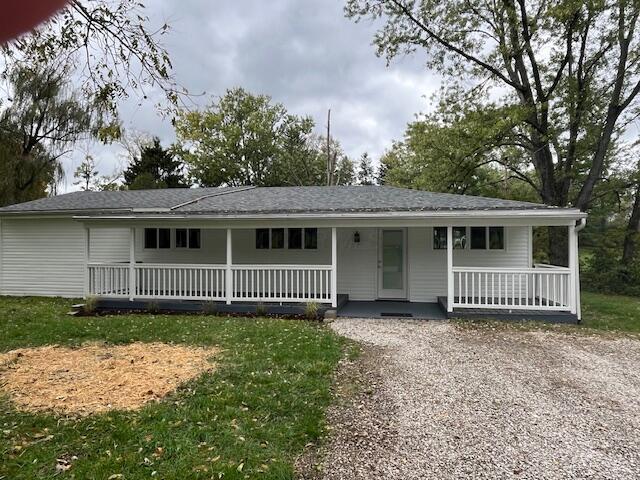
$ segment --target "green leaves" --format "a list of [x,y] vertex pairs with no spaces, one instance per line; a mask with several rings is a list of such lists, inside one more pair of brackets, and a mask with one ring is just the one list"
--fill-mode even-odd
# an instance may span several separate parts
[[[175,122],[176,132],[194,181],[203,186],[240,186],[323,185],[326,180],[326,140],[313,135],[314,122],[311,118],[289,114],[282,104],[273,102],[269,96],[251,94],[240,87],[226,92],[219,100],[204,110],[180,112]],[[336,141],[331,144],[333,154],[338,158],[335,177],[340,179],[339,183],[348,184],[354,181],[353,164],[341,151]]]

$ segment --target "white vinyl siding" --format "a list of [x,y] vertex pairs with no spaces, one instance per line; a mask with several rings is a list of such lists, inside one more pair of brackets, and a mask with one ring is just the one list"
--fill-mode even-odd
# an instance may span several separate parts
[[[77,298],[83,294],[84,264],[84,240],[83,225],[71,219],[3,219],[0,231],[0,288],[3,295],[54,295]],[[373,300],[377,298],[378,254],[378,228],[337,228],[337,289],[339,294],[348,294],[351,300]],[[446,296],[446,250],[433,250],[433,227],[407,228],[408,264],[408,300],[435,302],[438,296]],[[318,248],[313,250],[260,250],[255,248],[255,229],[233,229],[233,264],[298,264],[331,265],[331,229],[321,227],[318,231]],[[201,229],[201,249],[175,248],[175,230],[172,228],[171,249],[144,249],[144,229],[136,228],[136,261],[143,263],[165,263],[224,264],[226,260],[226,229]],[[454,250],[454,266],[505,267],[528,267],[530,260],[530,227],[505,227],[506,248],[502,251],[480,250]],[[129,262],[129,228],[91,228],[90,233],[90,262]],[[353,242],[356,230],[360,235],[360,243]]]
[[[446,250],[436,250],[432,249],[433,235],[433,228],[408,228],[409,290],[409,301],[435,302],[438,296],[447,296]],[[505,227],[505,250],[472,250],[468,248],[464,250],[454,249],[454,266],[528,268],[529,264],[529,227]]]
[[[341,228],[337,230],[338,240],[337,277],[338,294],[348,294],[351,300],[373,300],[377,298],[377,281],[378,245],[377,228]],[[354,243],[354,235],[356,231],[360,233],[360,243]]]
[[2,250],[2,264],[0,270],[2,277],[2,295],[27,295],[77,297],[83,296],[84,264],[84,255],[85,251],[83,225],[70,219],[3,219],[0,242]]

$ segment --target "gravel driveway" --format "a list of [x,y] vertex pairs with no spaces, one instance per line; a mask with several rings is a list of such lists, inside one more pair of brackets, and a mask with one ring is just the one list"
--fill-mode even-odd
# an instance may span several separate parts
[[494,478],[542,479],[591,478],[623,479],[640,478],[640,340],[538,331],[530,332],[500,327],[462,327],[448,322],[421,322],[401,320],[339,319],[331,325],[334,331],[367,345],[362,358],[342,368],[355,370],[365,385],[363,393],[348,398],[330,412],[329,420],[333,433],[324,449],[320,475],[327,479]]

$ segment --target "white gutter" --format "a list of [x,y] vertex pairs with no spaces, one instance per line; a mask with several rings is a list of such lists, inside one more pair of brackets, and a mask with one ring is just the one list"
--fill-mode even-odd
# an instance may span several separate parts
[[575,226],[574,231],[577,233],[584,229],[586,226],[586,217],[582,217],[581,219],[580,217],[580,222],[579,224]]
[[244,214],[175,214],[168,215],[164,214],[154,215],[79,215],[72,217],[79,220],[91,219],[96,220],[179,220],[186,219],[195,220],[199,219],[208,220],[230,220],[301,219],[375,219],[379,218],[392,219],[441,218],[539,218],[569,218],[584,219],[588,215],[576,209],[564,210],[541,210],[513,210],[509,211],[499,210],[452,211],[378,212],[330,213],[332,212],[314,213]]

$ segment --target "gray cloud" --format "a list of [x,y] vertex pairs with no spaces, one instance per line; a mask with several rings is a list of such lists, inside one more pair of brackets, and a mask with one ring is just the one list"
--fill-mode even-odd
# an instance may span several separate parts
[[[324,129],[327,108],[332,108],[332,131],[349,155],[355,158],[366,151],[376,160],[393,141],[401,137],[406,124],[415,114],[429,108],[424,96],[433,93],[440,83],[439,79],[426,71],[419,56],[399,59],[387,68],[384,60],[376,57],[371,42],[376,25],[365,22],[357,24],[343,16],[343,0],[240,0],[236,1],[174,0],[148,0],[147,10],[153,22],[169,22],[173,29],[163,40],[171,56],[177,81],[194,93],[206,92],[205,96],[195,98],[196,104],[203,105],[229,88],[241,86],[254,93],[267,94],[285,105],[290,112],[313,116],[319,133]],[[134,97],[123,104],[122,117],[125,128],[157,135],[167,144],[174,140],[173,130],[168,119],[164,119],[155,112],[152,100],[141,105]],[[110,173],[117,163],[117,148],[94,145],[92,149],[103,173]],[[77,154],[66,164],[70,175],[81,159]],[[160,92],[152,92],[151,99],[160,99]]]

